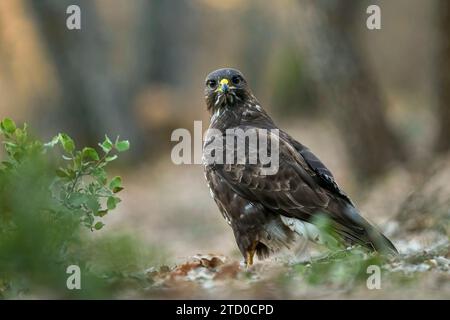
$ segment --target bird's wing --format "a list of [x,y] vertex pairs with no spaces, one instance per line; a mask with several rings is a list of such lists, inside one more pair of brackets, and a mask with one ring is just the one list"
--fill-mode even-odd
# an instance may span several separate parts
[[330,171],[321,161],[315,154],[310,151],[311,150],[284,132],[279,133],[292,145],[303,158],[311,170],[313,170],[315,174],[315,178],[319,185],[327,189],[332,192],[336,195],[346,200],[349,204],[354,205],[351,200],[339,186],[336,181],[333,175]]
[[[304,220],[309,220],[313,214],[322,208],[326,209],[330,200],[330,193],[320,186],[314,178],[316,174],[308,165],[305,160],[289,142],[280,135],[275,135],[270,131],[264,131],[258,130],[260,139],[265,134],[267,138],[267,145],[269,149],[273,146],[274,140],[278,140],[279,152],[279,158],[278,171],[274,174],[268,175],[263,172],[268,167],[259,162],[255,164],[226,164],[215,167],[216,173],[220,175],[236,193],[251,201],[257,201],[272,211],[282,213],[286,215],[300,218]],[[249,150],[250,153],[256,150]],[[254,146],[246,146],[251,148]]]
[[[260,139],[266,134],[268,150],[272,141],[277,140],[279,148],[279,161],[278,170],[275,174],[269,175],[263,174],[266,167],[259,162],[255,164],[227,164],[215,166],[214,171],[228,184],[231,189],[242,197],[250,201],[262,204],[266,208],[271,211],[288,217],[292,217],[311,222],[316,214],[324,214],[330,219],[333,229],[345,239],[353,243],[358,243],[376,249],[384,246],[384,239],[382,245],[378,246],[378,239],[383,235],[375,234],[376,230],[363,218],[349,201],[347,197],[343,197],[338,187],[330,187],[335,183],[333,177],[327,168],[307,149],[298,149],[292,144],[292,140],[281,134],[277,135],[270,131],[262,131],[258,129]],[[324,187],[322,179],[328,180],[329,184]],[[248,146],[249,152],[256,152],[251,150],[252,146]]]

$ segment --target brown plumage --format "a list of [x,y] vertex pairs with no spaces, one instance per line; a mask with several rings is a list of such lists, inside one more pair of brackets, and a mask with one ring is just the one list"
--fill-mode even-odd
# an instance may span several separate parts
[[[360,244],[370,249],[385,253],[397,253],[394,245],[380,232],[361,216],[348,196],[340,189],[331,173],[319,159],[306,147],[280,129],[278,138],[266,130],[278,129],[267,113],[262,108],[250,90],[242,73],[234,69],[219,69],[209,74],[206,80],[205,97],[208,110],[211,114],[210,129],[217,129],[224,134],[227,129],[256,130],[267,137],[269,150],[271,139],[279,139],[279,168],[275,175],[265,175],[261,173],[262,165],[260,161],[252,164],[247,161],[242,164],[236,163],[236,149],[233,164],[224,164],[217,162],[204,161],[205,173],[212,195],[222,214],[232,228],[239,248],[248,265],[252,264],[255,252],[260,259],[284,247],[290,247],[298,235],[318,241],[318,235],[309,231],[318,214],[323,214],[328,218],[332,229],[339,239],[349,244]],[[205,138],[204,150],[213,142],[215,137],[210,135]],[[258,147],[250,145],[245,152],[246,157]],[[232,148],[237,147],[223,143],[223,149]]]

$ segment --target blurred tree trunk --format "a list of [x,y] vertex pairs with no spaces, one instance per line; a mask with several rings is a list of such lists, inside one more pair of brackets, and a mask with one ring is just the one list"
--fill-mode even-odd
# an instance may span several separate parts
[[[142,132],[138,129],[130,107],[134,94],[133,90],[143,78],[143,68],[130,63],[114,63],[114,58],[131,57],[136,53],[130,48],[122,48],[123,52],[118,53],[111,40],[113,34],[120,31],[108,29],[97,12],[98,7],[95,1],[85,0],[74,1],[68,0],[41,0],[29,2],[42,39],[45,43],[57,73],[61,95],[59,105],[55,106],[56,112],[46,115],[47,126],[53,127],[57,124],[59,130],[67,130],[83,143],[93,144],[108,134],[113,138],[117,135],[131,140],[133,144],[132,152],[139,150],[144,141]],[[66,8],[73,3],[81,7],[82,30],[67,30],[66,25]]]
[[[56,70],[62,95],[56,112],[52,112],[46,118],[46,127],[58,123],[58,128],[67,130],[84,143],[94,143],[106,133],[113,137],[118,134],[132,141],[131,156],[136,156],[146,150],[151,155],[154,150],[160,148],[160,139],[166,139],[171,123],[162,124],[154,128],[139,119],[139,114],[135,108],[137,99],[152,85],[176,87],[183,78],[179,75],[191,72],[189,60],[196,47],[192,37],[198,29],[198,19],[192,16],[190,3],[184,2],[175,4],[169,1],[157,0],[153,1],[143,0],[124,1],[120,0],[28,0],[35,18],[41,37],[45,43]],[[66,27],[66,8],[72,4],[80,5],[81,11],[82,29],[70,31]],[[192,18],[186,19],[186,14]]]
[[436,67],[437,80],[438,100],[438,120],[440,124],[439,130],[436,143],[436,150],[439,152],[446,152],[450,151],[450,71],[450,2],[447,0],[440,0],[436,7],[437,9],[439,32],[438,43],[439,49]]
[[[298,14],[301,15],[299,43],[307,55],[312,75],[317,83],[319,95],[323,100],[323,104],[336,124],[345,140],[355,173],[360,180],[369,180],[385,172],[394,162],[405,160],[405,154],[401,144],[386,120],[385,111],[386,104],[378,86],[366,64],[361,52],[357,46],[358,30],[366,27],[365,8],[355,1],[322,0],[316,1],[300,0],[301,5]],[[361,10],[363,19],[354,25],[356,10]]]

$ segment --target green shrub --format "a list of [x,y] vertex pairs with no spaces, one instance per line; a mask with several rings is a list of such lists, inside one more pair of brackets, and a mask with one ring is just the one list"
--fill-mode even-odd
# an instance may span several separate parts
[[[104,280],[104,274],[113,274],[115,267],[119,270],[123,269],[124,259],[117,256],[128,250],[127,259],[134,261],[140,259],[136,255],[141,254],[138,249],[130,250],[134,246],[140,246],[135,241],[126,236],[115,237],[110,235],[108,239],[86,237],[82,229],[93,231],[99,230],[104,226],[103,217],[116,208],[120,201],[118,194],[123,188],[121,178],[117,176],[109,179],[106,170],[109,164],[117,158],[119,153],[129,149],[129,141],[116,139],[113,143],[107,136],[99,146],[99,153],[95,148],[87,147],[78,149],[74,141],[66,133],[60,133],[49,142],[45,143],[31,137],[25,125],[19,128],[11,119],[4,119],[0,124],[0,133],[5,151],[4,158],[0,165],[0,297],[19,297],[24,294],[45,294],[58,297],[72,295],[84,297],[104,297],[112,294],[108,289],[110,283]],[[80,265],[84,279],[85,289],[75,293],[68,290],[66,286],[66,267],[72,264]],[[102,253],[112,259],[106,263],[101,259],[96,262],[96,255],[102,257],[96,249],[96,243],[102,248],[108,247],[108,241],[114,244],[114,248]],[[115,254],[117,263],[113,262]]]

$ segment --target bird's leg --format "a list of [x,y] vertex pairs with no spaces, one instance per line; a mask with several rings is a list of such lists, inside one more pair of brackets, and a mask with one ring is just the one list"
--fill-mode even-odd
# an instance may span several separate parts
[[257,242],[255,241],[247,251],[246,254],[246,264],[247,270],[252,264],[253,266],[253,258],[256,251]]

